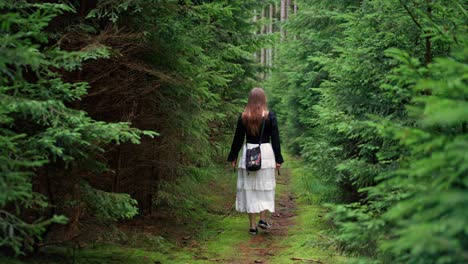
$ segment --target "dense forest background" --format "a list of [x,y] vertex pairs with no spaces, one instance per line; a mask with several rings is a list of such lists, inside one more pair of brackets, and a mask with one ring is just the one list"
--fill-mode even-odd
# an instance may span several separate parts
[[[369,257],[369,263],[463,263],[468,260],[468,234],[466,230],[468,197],[468,151],[467,123],[468,119],[467,86],[468,58],[466,1],[383,1],[298,1],[300,11],[286,23],[287,32],[295,36],[282,44],[276,68],[267,84],[274,96],[274,105],[285,123],[284,133],[290,150],[304,158],[313,174],[310,178],[309,192],[324,192],[328,195],[327,202],[332,202],[329,216],[337,228],[336,241],[343,250]],[[318,189],[313,185],[315,176],[328,183],[328,188]]]
[[0,246],[6,255],[37,254],[44,246],[74,240],[93,225],[110,225],[114,222],[161,212],[175,211],[190,214],[194,192],[181,190],[188,178],[193,183],[210,176],[212,164],[224,164],[236,120],[252,87],[261,85],[267,90],[270,106],[277,114],[281,124],[282,141],[292,155],[303,157],[308,172],[303,179],[305,193],[322,193],[320,201],[329,205],[328,219],[334,224],[332,243],[342,251],[358,257],[358,263],[464,263],[468,261],[468,161],[468,85],[468,17],[466,2],[454,0],[298,1],[257,1],[251,0],[205,1],[145,0],[80,1],[76,0],[48,1],[5,0],[0,3],[0,174]]
[[178,195],[171,188],[176,179],[196,174],[198,169],[211,163],[224,161],[226,138],[225,128],[240,110],[238,101],[249,90],[257,67],[250,57],[261,43],[258,36],[252,34],[251,11],[257,3],[253,1],[216,2],[166,1],[62,1],[47,3],[31,1],[2,1],[1,109],[2,179],[1,191],[2,221],[2,245],[13,249],[18,253],[31,250],[52,227],[52,223],[68,223],[64,236],[70,239],[79,234],[79,223],[90,217],[97,217],[103,220],[118,220],[149,213],[155,208],[180,202]]

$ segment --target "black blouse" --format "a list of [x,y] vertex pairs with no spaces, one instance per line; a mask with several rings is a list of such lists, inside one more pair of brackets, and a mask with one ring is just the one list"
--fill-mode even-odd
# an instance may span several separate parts
[[[276,117],[274,113],[270,111],[268,117],[265,121],[265,126],[262,139],[262,143],[270,143],[270,139],[274,153],[276,162],[280,164],[284,162],[281,152],[279,133],[278,128],[277,121]],[[236,129],[230,152],[228,157],[228,161],[233,161],[237,159],[238,154],[244,143],[244,139],[246,135],[246,130],[240,114],[238,121]],[[247,143],[259,144],[260,140],[260,135],[254,136],[248,133],[247,134]]]

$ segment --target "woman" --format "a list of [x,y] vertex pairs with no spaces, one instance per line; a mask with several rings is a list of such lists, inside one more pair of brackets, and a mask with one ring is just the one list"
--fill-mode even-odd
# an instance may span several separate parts
[[[239,151],[243,147],[242,155],[239,162],[238,171],[236,206],[236,211],[249,213],[250,227],[249,233],[257,235],[258,231],[256,220],[256,213],[260,213],[260,218],[258,223],[258,227],[266,229],[271,227],[266,218],[267,211],[274,212],[275,183],[275,169],[279,169],[283,162],[283,158],[281,154],[280,142],[277,121],[274,113],[268,110],[265,92],[262,88],[254,88],[250,93],[247,104],[243,112],[238,119],[236,131],[228,158],[234,168],[236,165]],[[261,169],[257,171],[247,171],[245,165],[246,146],[249,149],[258,146],[261,139],[261,159],[262,157]],[[263,120],[264,120],[264,129],[262,139],[260,137]],[[243,143],[246,136],[246,144]]]

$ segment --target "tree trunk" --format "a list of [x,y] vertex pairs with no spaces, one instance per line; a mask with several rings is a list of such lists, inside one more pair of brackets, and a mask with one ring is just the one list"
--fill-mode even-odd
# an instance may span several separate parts
[[[274,11],[275,11],[274,15],[274,19],[275,21],[273,31],[275,32],[279,32],[281,31],[280,27],[278,23],[279,20],[280,22],[280,6],[277,1],[274,5]],[[275,42],[273,53],[273,58],[275,58],[278,53],[277,50],[277,46]]]
[[[269,22],[268,33],[271,35],[273,32],[273,21],[274,7],[271,3],[269,6]],[[272,67],[273,61],[272,63],[273,55],[273,51],[272,47],[269,47],[268,50],[268,66],[271,67]]]
[[[287,18],[287,0],[281,0],[281,4],[280,19],[281,23],[283,23]],[[281,31],[281,39],[283,40],[286,34],[285,33],[284,28],[283,30],[283,25],[280,25]]]
[[[265,32],[266,27],[265,24],[265,9],[266,8],[262,7],[261,17],[261,21],[262,25],[261,26],[261,34],[263,35]],[[265,48],[261,48],[261,60],[260,62],[262,66],[265,66],[266,63],[265,62],[266,57],[265,52]],[[262,75],[264,78],[263,74]]]
[[[257,13],[255,9],[254,10],[254,15],[252,20],[254,25],[254,34],[256,35],[258,34],[257,27],[256,22],[257,24]],[[258,60],[258,55],[256,50],[253,55],[254,57],[254,62],[257,62]]]
[[[426,43],[425,62],[426,67],[432,60],[432,47],[431,38],[432,37],[428,36],[426,38]],[[427,10],[427,14],[430,19],[432,15],[432,1],[430,0],[426,0]]]
[[120,181],[121,163],[122,163],[121,146],[119,146],[118,149],[117,166],[114,177],[112,192],[119,192]]
[[[298,0],[294,0],[292,10],[293,8],[293,14],[296,15],[298,10],[297,1]],[[295,35],[293,36],[294,40],[297,40],[297,36]]]
[[280,19],[281,21],[285,21],[287,18],[287,9],[288,11],[287,5],[287,1],[289,0],[281,0],[281,14]]

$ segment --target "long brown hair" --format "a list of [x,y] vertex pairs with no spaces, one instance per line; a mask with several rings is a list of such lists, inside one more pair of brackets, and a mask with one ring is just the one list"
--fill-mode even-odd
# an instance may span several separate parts
[[253,135],[258,135],[260,132],[262,120],[262,116],[265,111],[265,119],[268,115],[267,100],[265,92],[262,88],[257,87],[252,89],[249,95],[247,104],[242,114],[242,121],[248,132]]

